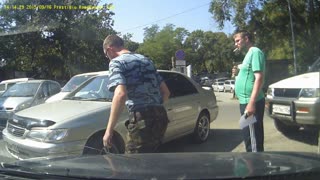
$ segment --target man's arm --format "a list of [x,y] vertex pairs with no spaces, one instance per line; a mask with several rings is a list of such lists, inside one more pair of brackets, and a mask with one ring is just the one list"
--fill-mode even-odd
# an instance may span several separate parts
[[160,92],[162,96],[163,102],[164,104],[167,100],[168,101],[170,94],[170,92],[167,86],[163,80],[160,85]]
[[250,100],[246,108],[246,110],[249,116],[255,113],[255,102],[257,97],[258,97],[260,89],[262,88],[263,82],[263,72],[254,72],[255,79],[252,92],[251,95]]
[[125,102],[127,98],[127,93],[126,86],[124,85],[118,85],[115,89],[114,96],[112,102],[112,104],[109,119],[108,124],[106,129],[105,134],[103,138],[103,142],[104,146],[110,147],[112,143],[111,142],[112,137],[113,133],[113,130],[118,120],[119,116],[123,109],[125,105]]

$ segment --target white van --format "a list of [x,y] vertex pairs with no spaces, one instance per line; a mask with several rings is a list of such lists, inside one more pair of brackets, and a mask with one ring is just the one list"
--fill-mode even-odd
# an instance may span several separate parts
[[75,89],[81,84],[92,77],[99,75],[102,75],[107,74],[107,71],[99,71],[97,72],[92,72],[79,74],[72,77],[64,86],[59,93],[53,96],[52,96],[46,100],[46,103],[57,101],[62,99],[68,95],[69,93]]
[[0,95],[2,94],[9,88],[18,82],[23,82],[34,79],[32,78],[17,78],[13,79],[5,80],[1,81],[0,86]]
[[286,133],[292,131],[297,131],[301,127],[306,126],[319,127],[320,123],[320,82],[319,78],[320,70],[320,56],[313,64],[310,68],[308,72],[300,75],[295,76],[282,80],[270,85],[268,88],[266,99],[266,112],[274,119],[274,123],[277,129],[282,132]]

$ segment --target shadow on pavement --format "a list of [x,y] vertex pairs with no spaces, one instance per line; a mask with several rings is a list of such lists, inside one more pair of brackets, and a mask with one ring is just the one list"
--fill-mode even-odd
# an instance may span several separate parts
[[319,131],[314,129],[300,129],[299,131],[287,133],[281,133],[285,136],[290,139],[301,142],[311,145],[318,145],[318,139]]
[[234,149],[240,144],[242,143],[242,135],[241,130],[233,129],[215,129],[210,131],[209,136],[207,141],[201,144],[197,144],[192,142],[191,136],[187,136],[177,140],[164,144],[159,148],[159,152],[165,153],[176,152],[230,152]]

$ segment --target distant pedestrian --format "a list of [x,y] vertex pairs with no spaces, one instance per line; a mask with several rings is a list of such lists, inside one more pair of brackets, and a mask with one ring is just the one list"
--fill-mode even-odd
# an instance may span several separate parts
[[[249,127],[243,128],[243,136],[246,149],[247,152],[257,151],[259,152],[264,151],[264,135],[263,120],[265,103],[264,94],[262,88],[264,80],[265,68],[265,57],[263,52],[258,48],[253,46],[253,37],[249,32],[245,31],[238,31],[234,36],[235,45],[238,50],[246,52],[244,59],[240,67],[239,72],[236,78],[235,85],[235,92],[240,104],[240,112],[242,116],[246,112],[249,116],[254,115],[257,121],[254,125],[254,130],[255,134],[252,138],[250,135]],[[256,146],[251,144],[251,138],[256,141]]]

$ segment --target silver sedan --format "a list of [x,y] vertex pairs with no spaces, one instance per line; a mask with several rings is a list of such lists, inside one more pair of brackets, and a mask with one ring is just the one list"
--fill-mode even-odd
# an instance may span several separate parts
[[[101,75],[90,79],[68,95],[65,99],[51,103],[47,103],[24,110],[17,113],[13,120],[9,121],[7,126],[3,133],[3,138],[6,143],[7,150],[15,157],[22,159],[41,156],[50,157],[65,155],[94,154],[101,154],[103,149],[102,139],[106,127],[111,105],[111,101],[113,94],[107,90],[106,86],[108,79],[108,75]],[[183,74],[170,71],[159,71],[166,82],[171,93],[171,97],[165,105],[170,121],[164,138],[163,143],[191,134],[194,141],[198,143],[205,142],[208,138],[210,127],[210,123],[215,120],[218,114],[218,108],[215,94],[211,91],[206,90],[202,88],[195,82]],[[114,146],[109,151],[119,153],[123,153],[125,149],[127,131],[125,125],[128,115],[124,110],[115,128],[115,133],[113,139]]]

